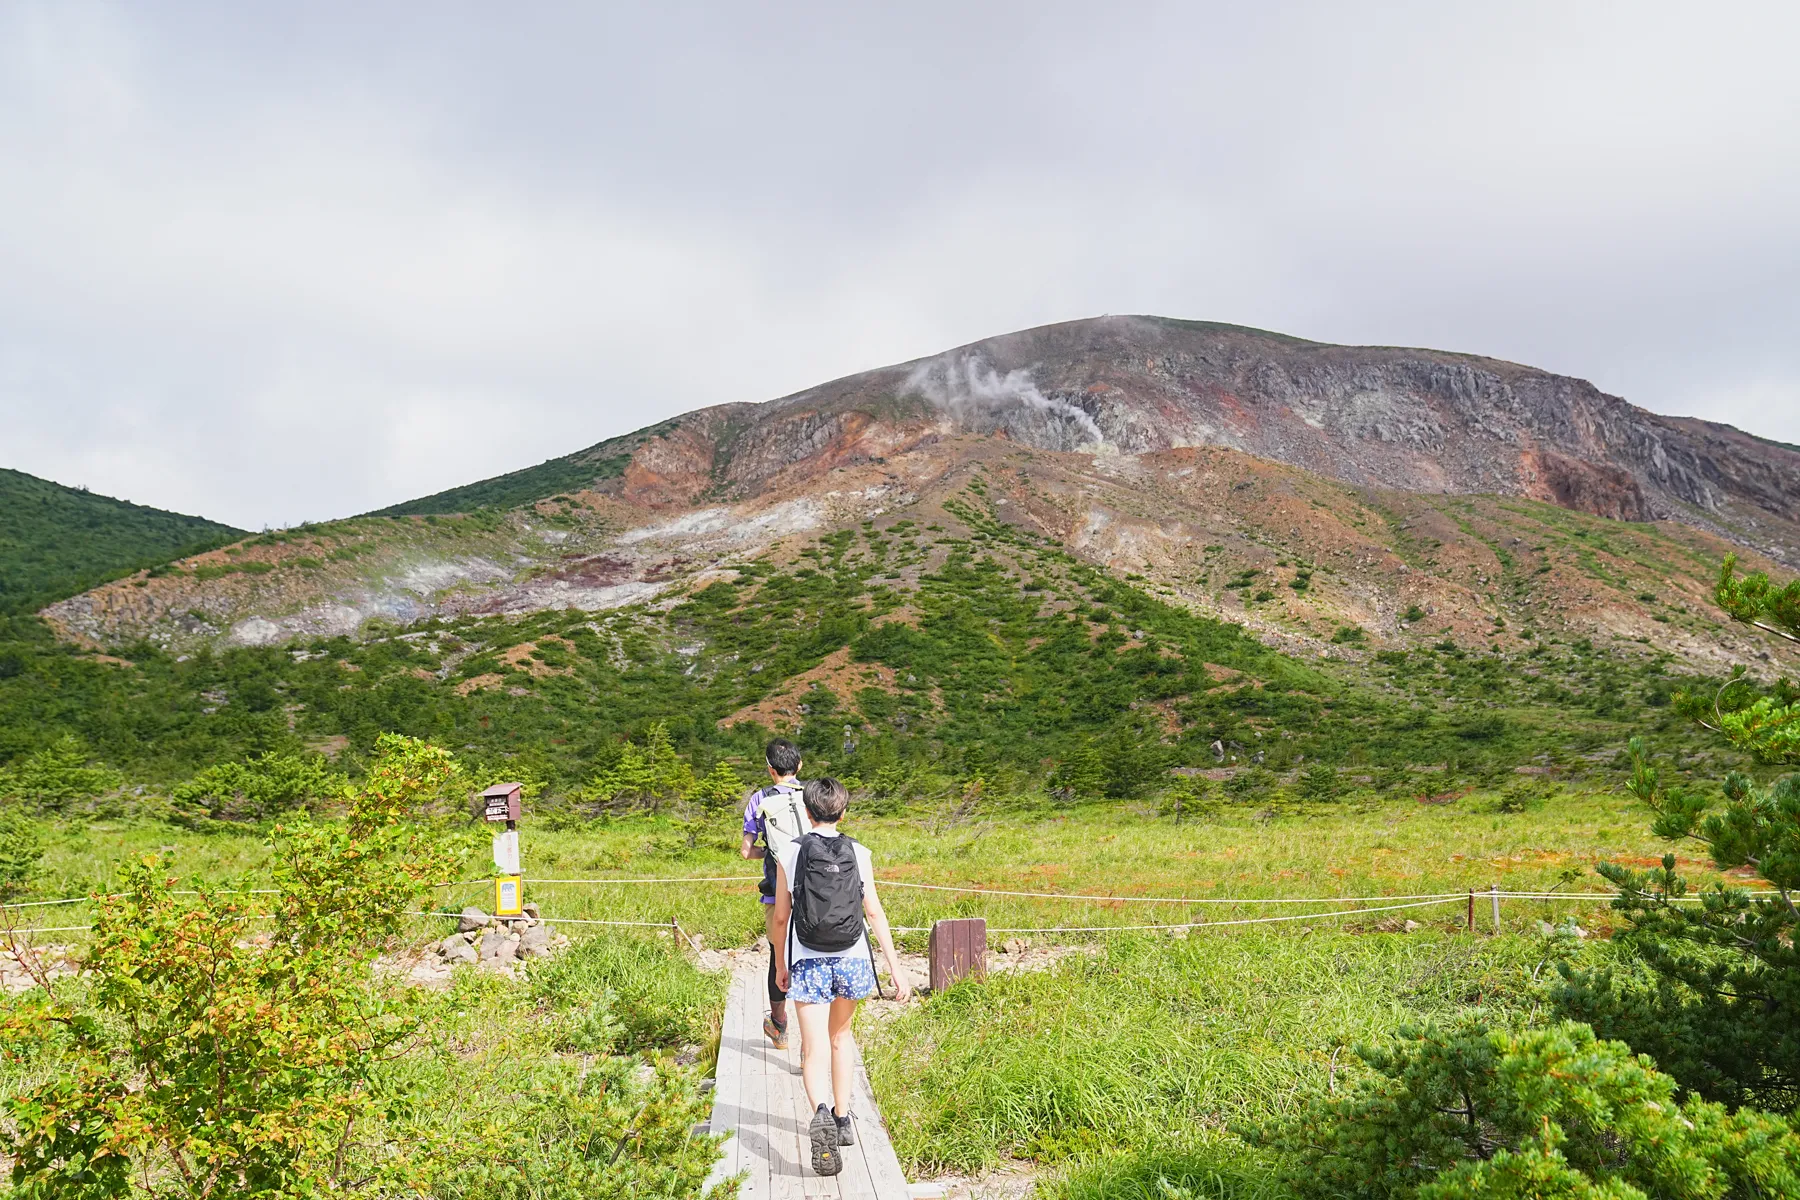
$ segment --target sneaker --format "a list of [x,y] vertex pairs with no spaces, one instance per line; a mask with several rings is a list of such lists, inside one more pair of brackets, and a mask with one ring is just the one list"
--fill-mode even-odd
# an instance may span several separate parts
[[784,1050],[788,1049],[787,1031],[786,1027],[776,1025],[771,1016],[765,1016],[763,1023],[763,1032],[775,1049]]
[[841,1171],[842,1161],[839,1151],[839,1126],[829,1105],[821,1103],[817,1108],[809,1129],[812,1152],[812,1166],[816,1173],[822,1176],[834,1176]]
[[834,1114],[834,1118],[838,1132],[838,1145],[843,1146],[855,1146],[854,1113],[848,1113],[840,1117]]

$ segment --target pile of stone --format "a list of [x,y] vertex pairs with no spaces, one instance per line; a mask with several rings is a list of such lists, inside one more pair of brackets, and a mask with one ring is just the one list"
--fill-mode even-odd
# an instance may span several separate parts
[[464,908],[458,922],[458,931],[432,947],[440,959],[447,964],[467,963],[503,970],[519,960],[547,957],[568,944],[569,939],[543,922],[536,904],[525,904],[522,915],[515,917],[495,917],[474,906]]

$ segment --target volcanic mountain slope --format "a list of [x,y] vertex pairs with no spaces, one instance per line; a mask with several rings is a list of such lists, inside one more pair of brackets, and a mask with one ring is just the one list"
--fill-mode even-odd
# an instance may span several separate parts
[[1716,532],[1792,566],[1800,565],[1800,450],[1715,424],[1648,413],[1579,380],[1491,359],[1427,350],[1327,345],[1231,326],[1148,317],[1108,317],[1041,327],[958,348],[937,357],[858,374],[760,405],[736,404],[707,409],[537,467],[386,511],[464,511],[479,488],[517,502],[589,486],[650,507],[684,506],[709,498],[745,499],[797,485],[835,467],[887,457],[959,433],[996,433],[1033,448],[1138,454],[1190,446],[1222,446],[1354,484],[1414,492],[1511,495],[1625,521],[1677,520]]
[[781,559],[836,530],[908,520],[971,536],[951,500],[978,480],[1000,515],[1199,611],[1226,615],[1271,643],[1319,654],[1441,640],[1506,649],[1547,633],[1643,642],[1692,661],[1769,654],[1717,625],[1707,597],[1718,560],[1737,545],[1754,568],[1793,560],[1800,453],[1724,428],[1654,417],[1580,382],[1502,363],[1434,352],[1324,346],[1241,329],[1141,318],[1109,318],[1037,329],[825,385],[778,401],[710,408],[540,466],[362,518],[262,537],[54,605],[44,614],[64,636],[99,647],[149,640],[175,649],[258,644],[355,633],[368,622],[666,603],[753,558]]
[[225,525],[94,494],[12,470],[0,469],[0,612],[25,611],[79,591],[120,572],[151,566],[243,535],[243,531]]

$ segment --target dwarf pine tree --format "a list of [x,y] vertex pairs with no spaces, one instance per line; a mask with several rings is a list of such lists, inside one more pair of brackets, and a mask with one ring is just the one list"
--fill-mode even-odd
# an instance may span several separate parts
[[[1598,869],[1619,890],[1614,905],[1628,923],[1618,936],[1649,969],[1650,982],[1630,982],[1613,970],[1578,971],[1566,967],[1555,999],[1563,1014],[1589,1022],[1603,1037],[1618,1038],[1647,1054],[1691,1092],[1726,1103],[1793,1111],[1800,1103],[1800,952],[1793,941],[1800,922],[1800,774],[1789,773],[1764,784],[1736,770],[1722,780],[1722,802],[1664,779],[1640,741],[1632,740],[1630,792],[1655,812],[1654,832],[1665,839],[1702,844],[1719,870],[1748,867],[1767,884],[1761,892],[1720,885],[1695,892],[1677,871],[1673,853],[1656,870],[1636,871],[1610,863]],[[1681,710],[1762,764],[1800,765],[1800,692],[1786,678],[1759,692],[1739,668],[1712,696],[1676,696]],[[1761,572],[1739,577],[1734,556],[1725,559],[1715,595],[1732,619],[1800,643],[1800,580],[1778,588]]]

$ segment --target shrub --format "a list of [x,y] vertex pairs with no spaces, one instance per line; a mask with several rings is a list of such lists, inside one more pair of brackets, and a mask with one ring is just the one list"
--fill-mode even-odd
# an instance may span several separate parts
[[1365,640],[1365,632],[1361,627],[1352,625],[1344,625],[1337,628],[1332,635],[1330,641],[1335,644],[1361,645]]
[[178,817],[189,822],[200,818],[219,819],[260,819],[341,794],[346,781],[328,769],[321,759],[269,753],[243,763],[223,763],[208,768],[174,789],[171,796]]
[[0,775],[0,796],[14,797],[46,810],[61,811],[73,803],[120,787],[124,779],[119,773],[103,766],[89,766],[90,755],[84,743],[77,737],[66,734],[51,745],[28,756],[17,766]]
[[8,901],[25,891],[44,852],[43,840],[35,824],[15,808],[0,809],[0,902]]
[[723,1138],[693,1135],[693,1125],[706,1119],[711,1097],[699,1090],[694,1070],[662,1062],[642,1070],[628,1058],[601,1058],[589,1065],[574,1061],[546,1062],[523,1074],[514,1072],[481,1093],[460,1099],[472,1109],[467,1122],[481,1131],[477,1138],[440,1135],[420,1148],[416,1192],[443,1200],[586,1200],[589,1196],[641,1200],[725,1195],[722,1190],[701,1191]]
[[1314,762],[1307,767],[1300,774],[1296,784],[1296,792],[1304,799],[1312,801],[1326,801],[1334,799],[1342,793],[1343,787],[1335,767],[1323,762]]
[[716,813],[731,809],[744,800],[746,789],[745,783],[733,768],[725,760],[719,760],[708,774],[693,782],[684,798],[699,805],[705,810]]
[[650,725],[642,748],[626,740],[617,760],[594,777],[586,790],[590,798],[606,804],[614,804],[623,801],[643,804],[656,811],[664,804],[680,799],[692,789],[695,783],[690,765],[674,750],[665,721],[657,721]]
[[[577,942],[555,958],[533,962],[529,977],[534,999],[558,1012],[571,1015],[573,1026],[607,1019],[596,1012],[602,1006],[618,1024],[617,1046],[623,1050],[667,1048],[710,1041],[725,988],[722,977],[702,972],[669,942],[638,937],[596,937]],[[585,1034],[568,1036],[591,1036],[599,1025],[589,1024]]]
[[1800,1135],[1782,1118],[1746,1110],[1730,1116],[1717,1104],[1696,1099],[1677,1104],[1675,1081],[1621,1043],[1599,1040],[1586,1025],[1568,1023],[1513,1034],[1480,1026],[1404,1030],[1395,1049],[1357,1051],[1372,1072],[1335,1095],[1318,1096],[1290,1125],[1248,1132],[1249,1139],[1283,1152],[1283,1177],[1303,1200],[1459,1200],[1542,1197],[1642,1200],[1647,1197],[1744,1198],[1800,1194]]
[[[1705,847],[1718,870],[1750,867],[1773,887],[1777,895],[1757,899],[1741,888],[1716,885],[1693,901],[1670,853],[1658,869],[1640,871],[1605,863],[1598,869],[1619,891],[1612,906],[1628,923],[1615,936],[1649,972],[1648,983],[1603,968],[1583,973],[1565,966],[1555,1000],[1562,1011],[1653,1055],[1682,1085],[1710,1099],[1791,1110],[1800,1104],[1800,952],[1793,943],[1800,921],[1793,899],[1800,886],[1800,774],[1790,774],[1764,786],[1742,772],[1727,773],[1716,810],[1712,794],[1665,784],[1640,738],[1631,740],[1629,792],[1654,812],[1653,833],[1670,840],[1691,840]],[[1772,694],[1748,700],[1729,685],[1705,703],[1677,695],[1675,705],[1744,750],[1770,763],[1800,763],[1800,698],[1780,683]],[[1734,619],[1800,641],[1800,581],[1777,590],[1763,575],[1734,578],[1734,559],[1725,559],[1715,598]]]
[[178,893],[162,859],[152,857],[126,866],[118,894],[101,900],[85,969],[92,1006],[78,1008],[55,993],[9,1013],[0,1024],[0,1044],[16,1049],[61,1038],[65,1069],[5,1100],[9,1124],[0,1145],[13,1161],[13,1187],[23,1197],[124,1196],[136,1178],[154,1182],[155,1194],[190,1197],[294,1195],[398,1183],[399,1157],[359,1143],[359,1122],[376,1120],[383,1109],[382,1063],[420,1028],[420,994],[371,969],[377,944],[430,881],[451,866],[448,854],[399,822],[410,799],[439,785],[452,768],[448,754],[434,747],[389,735],[341,827],[295,827],[276,845],[274,935],[258,946],[243,892],[197,885],[193,896]]

